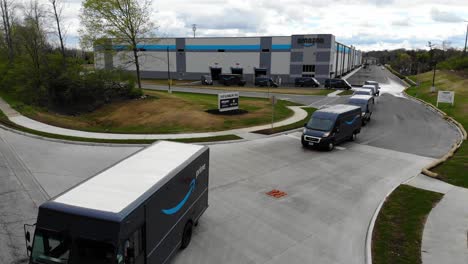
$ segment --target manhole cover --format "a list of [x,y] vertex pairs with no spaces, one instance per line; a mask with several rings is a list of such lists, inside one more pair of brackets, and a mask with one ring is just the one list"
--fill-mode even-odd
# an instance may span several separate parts
[[267,195],[278,199],[279,198],[286,196],[287,196],[287,193],[276,189],[272,190],[266,193]]

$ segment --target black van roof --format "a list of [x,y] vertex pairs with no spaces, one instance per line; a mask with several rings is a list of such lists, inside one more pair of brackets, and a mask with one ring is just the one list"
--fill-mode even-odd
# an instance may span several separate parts
[[314,117],[327,118],[331,119],[337,117],[341,114],[350,112],[358,110],[360,111],[360,107],[358,106],[341,104],[337,104],[329,107],[318,110],[313,114]]

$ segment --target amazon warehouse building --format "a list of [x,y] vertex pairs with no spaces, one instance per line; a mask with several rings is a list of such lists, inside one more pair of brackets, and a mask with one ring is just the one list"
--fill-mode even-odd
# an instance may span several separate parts
[[[140,66],[142,78],[153,79],[167,79],[169,70],[172,79],[187,80],[200,80],[202,75],[211,75],[214,80],[218,79],[220,74],[242,74],[245,80],[250,83],[254,81],[255,77],[265,75],[277,80],[281,79],[281,84],[293,83],[296,77],[314,77],[321,83],[328,78],[340,77],[351,71],[362,64],[362,53],[353,47],[337,42],[334,35],[327,34],[262,37],[225,37],[179,38],[147,39],[138,45]],[[109,43],[108,47],[117,52],[103,52],[101,48],[95,47],[95,65],[97,69],[108,69],[120,67],[129,71],[135,71],[135,65],[131,63],[133,53],[118,43]]]

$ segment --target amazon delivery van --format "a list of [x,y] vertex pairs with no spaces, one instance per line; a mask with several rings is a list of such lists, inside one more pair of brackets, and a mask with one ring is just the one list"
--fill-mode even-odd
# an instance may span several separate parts
[[165,263],[179,250],[189,246],[193,229],[208,206],[209,148],[204,146],[160,141],[138,152],[68,190],[40,206],[33,240],[30,231],[25,226],[25,233],[30,263],[40,264],[44,263],[51,264],[59,263],[76,264],[120,264]]
[[347,105],[340,104],[318,110],[313,113],[311,118],[308,122],[304,124],[304,128],[301,140],[303,147],[319,147],[324,148],[330,151],[334,149],[335,145],[341,142],[348,140],[354,141],[361,129],[362,124],[361,107],[352,105]]

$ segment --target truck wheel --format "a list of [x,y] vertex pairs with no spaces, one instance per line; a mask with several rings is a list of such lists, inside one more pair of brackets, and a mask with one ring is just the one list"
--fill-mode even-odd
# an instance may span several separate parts
[[327,148],[328,151],[332,151],[333,150],[335,146],[334,142],[329,142]]
[[190,243],[192,235],[193,225],[192,221],[190,219],[186,224],[184,228],[182,236],[181,247],[179,248],[183,249],[187,248]]
[[302,145],[305,149],[306,148],[308,147],[308,143],[306,141],[302,140],[301,141]]

